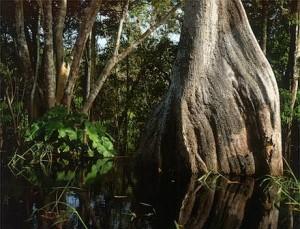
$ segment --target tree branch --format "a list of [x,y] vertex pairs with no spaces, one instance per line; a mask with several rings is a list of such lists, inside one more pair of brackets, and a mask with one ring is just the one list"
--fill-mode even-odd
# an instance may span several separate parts
[[89,96],[83,107],[82,111],[83,113],[87,113],[90,109],[93,103],[100,91],[104,83],[114,67],[121,61],[125,58],[137,48],[148,36],[160,26],[166,22],[176,11],[181,5],[180,3],[175,6],[164,16],[156,23],[152,25],[142,34],[140,38],[133,43],[119,54],[115,56],[114,53],[107,62],[98,79],[93,87]]
[[67,106],[69,108],[71,104],[72,97],[73,91],[76,81],[78,78],[80,63],[83,53],[87,39],[91,31],[101,4],[102,0],[91,0],[90,4],[84,11],[80,27],[80,31],[74,47],[72,51],[72,55],[73,59],[71,64],[70,75],[66,85],[64,93],[63,104]]
[[120,42],[123,29],[123,25],[126,18],[126,16],[128,12],[129,0],[127,0],[124,7],[123,8],[122,14],[119,24],[116,40],[114,52],[113,54],[115,58],[118,54],[120,46]]

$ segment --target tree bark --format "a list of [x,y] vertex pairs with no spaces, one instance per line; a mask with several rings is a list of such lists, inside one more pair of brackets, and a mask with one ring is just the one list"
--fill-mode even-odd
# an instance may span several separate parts
[[91,31],[98,12],[99,11],[102,0],[91,0],[90,4],[89,5],[84,11],[80,27],[79,35],[77,39],[74,47],[72,51],[72,55],[73,59],[71,65],[70,74],[69,79],[65,88],[63,102],[68,108],[70,108],[72,97],[73,92],[75,84],[78,78],[80,63],[82,57],[86,42]]
[[39,70],[40,62],[40,32],[41,16],[42,8],[41,10],[40,5],[38,5],[38,13],[36,33],[36,47],[35,70],[33,83],[31,91],[30,103],[30,111],[31,117],[32,119],[36,118],[35,106],[36,104],[35,98],[37,85],[38,81]]
[[288,163],[292,163],[291,158],[291,133],[293,120],[293,116],[294,108],[296,101],[297,97],[298,85],[300,73],[300,1],[291,1],[290,4],[291,17],[292,17],[290,28],[290,43],[289,56],[288,61],[287,68],[284,79],[284,84],[286,89],[290,90],[291,96],[290,103],[289,107],[290,107],[291,116],[286,127],[284,143],[284,155],[288,162]]
[[61,0],[57,1],[57,7],[55,16],[54,31],[54,43],[56,62],[56,73],[58,76],[61,67],[63,63],[64,59],[64,55],[63,36],[64,24],[66,15],[67,7],[67,0]]
[[92,51],[91,53],[92,45],[92,41],[91,36],[92,38],[92,33],[90,33],[90,34],[87,41],[86,45],[85,62],[85,71],[84,88],[84,98],[85,100],[88,98],[90,91],[91,82],[92,66]]
[[260,45],[263,52],[266,56],[267,46],[267,40],[268,36],[267,32],[268,26],[268,0],[263,0],[261,4],[262,4],[262,27],[261,34]]
[[53,44],[53,28],[52,23],[53,25],[52,8],[52,0],[45,0],[41,3],[43,4],[44,16],[44,32],[45,36],[44,51],[44,75],[46,79],[47,85],[47,100],[48,108],[51,108],[55,106],[56,86],[56,79],[55,72]]
[[185,13],[177,57],[173,68],[171,85],[164,99],[155,111],[147,126],[139,148],[139,158],[138,167],[150,175],[156,176],[160,173],[175,173],[179,175],[190,173],[196,174],[210,171],[228,174],[247,175],[271,174],[276,175],[282,174],[281,138],[279,95],[275,78],[271,68],[252,32],[242,4],[240,0],[187,0],[185,4]]
[[23,0],[15,0],[16,5],[15,6],[15,11],[16,31],[16,40],[17,46],[18,56],[20,60],[20,69],[24,76],[25,81],[24,85],[24,89],[27,94],[26,96],[30,96],[30,90],[26,90],[30,81],[32,80],[34,75],[31,61],[30,56],[28,45],[26,41],[25,31],[24,24],[24,15],[23,4]]

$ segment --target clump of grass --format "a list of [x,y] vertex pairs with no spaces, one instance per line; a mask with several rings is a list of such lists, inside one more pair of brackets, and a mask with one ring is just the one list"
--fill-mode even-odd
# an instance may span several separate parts
[[293,211],[299,211],[300,213],[300,180],[296,177],[288,163],[284,160],[287,168],[287,170],[285,170],[284,176],[279,177],[268,175],[262,180],[261,185],[265,187],[268,191],[271,187],[277,187],[278,193],[281,197],[281,199],[285,204],[290,205]]

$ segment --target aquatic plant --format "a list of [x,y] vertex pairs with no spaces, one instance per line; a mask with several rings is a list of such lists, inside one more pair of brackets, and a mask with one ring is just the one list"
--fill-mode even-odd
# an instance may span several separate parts
[[[24,144],[23,148],[16,151],[9,163],[9,167],[15,176],[23,176],[32,183],[36,184],[40,184],[46,179],[49,185],[49,179],[53,178],[57,181],[67,181],[76,176],[81,176],[86,184],[93,181],[98,174],[105,174],[112,168],[112,160],[114,156],[113,140],[107,132],[102,124],[98,122],[90,122],[86,115],[78,113],[70,113],[63,107],[55,107],[48,112],[40,119],[34,122],[26,131],[24,135]],[[80,168],[80,174],[78,169],[76,168]]]
[[289,164],[288,164],[286,160],[284,160],[287,169],[285,171],[285,175],[283,176],[274,176],[268,175],[263,178],[261,184],[263,186],[265,186],[265,190],[269,190],[272,187],[277,187],[278,192],[278,196],[281,196],[281,201],[286,204],[290,206],[293,211],[300,211],[300,181],[295,175]]

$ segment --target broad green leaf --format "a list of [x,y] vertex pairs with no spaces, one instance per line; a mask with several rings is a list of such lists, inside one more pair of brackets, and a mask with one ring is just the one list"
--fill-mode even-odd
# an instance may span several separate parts
[[69,140],[77,140],[77,132],[73,129],[68,127],[66,128],[62,128],[58,130],[58,137],[61,138],[66,138],[64,137],[68,136]]
[[44,138],[46,141],[50,139],[51,138],[53,133],[58,130],[59,130],[64,127],[62,122],[60,121],[62,120],[57,120],[53,119],[55,120],[50,120],[46,123],[45,128],[45,134]]

